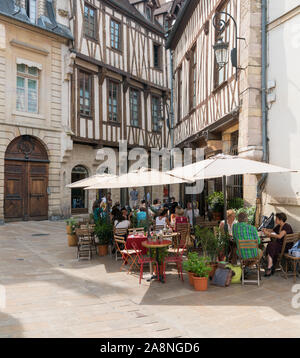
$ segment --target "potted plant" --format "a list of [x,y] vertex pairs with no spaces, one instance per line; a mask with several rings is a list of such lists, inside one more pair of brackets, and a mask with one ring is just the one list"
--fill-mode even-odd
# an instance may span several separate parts
[[238,210],[244,207],[244,200],[242,198],[236,197],[231,199],[230,199],[228,203],[228,209]]
[[75,232],[76,228],[78,228],[79,225],[77,221],[73,218],[70,218],[66,220],[66,226],[68,238],[68,244],[70,247],[77,246],[78,242],[78,240]]
[[95,235],[97,236],[98,240],[97,244],[98,248],[98,252],[99,256],[106,256],[108,253],[108,245],[110,242],[113,236],[113,227],[111,223],[108,223],[105,219],[101,219],[97,221],[95,228]]
[[209,277],[211,278],[213,277],[217,268],[217,258],[219,251],[219,244],[218,239],[211,228],[201,228],[198,226],[195,227],[196,244],[198,247],[201,246],[202,252],[202,256],[210,258],[209,259],[209,265],[211,268],[211,272],[210,270]]
[[193,263],[198,260],[199,257],[197,253],[195,252],[190,252],[188,255],[188,260],[183,263],[183,268],[188,274],[189,279],[189,283],[193,286],[194,284],[193,275],[194,277],[193,267]]
[[193,264],[192,271],[193,269],[194,275],[193,279],[194,281],[194,287],[196,291],[206,291],[208,286],[208,282],[209,272],[211,271],[211,267],[208,265],[209,261],[209,259],[205,257],[199,257]]
[[210,210],[211,210],[213,217],[214,220],[216,221],[220,221],[222,218],[222,213],[224,209],[224,194],[221,192],[215,192],[208,196],[208,205]]

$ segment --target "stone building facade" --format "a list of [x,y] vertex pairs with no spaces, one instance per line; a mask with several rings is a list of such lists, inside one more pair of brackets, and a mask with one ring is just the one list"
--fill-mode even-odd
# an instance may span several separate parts
[[64,25],[65,20],[59,13],[55,13],[55,5],[52,1],[46,0],[35,2],[5,0],[0,2],[0,222],[12,220],[39,220],[60,217],[62,204],[60,174],[62,163],[63,139],[62,119],[64,114],[63,93],[68,87],[64,85],[65,73],[65,56],[68,52],[69,44],[72,39],[71,31]]

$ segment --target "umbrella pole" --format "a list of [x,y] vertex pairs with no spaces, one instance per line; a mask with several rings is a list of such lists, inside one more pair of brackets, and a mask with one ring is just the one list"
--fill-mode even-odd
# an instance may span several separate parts
[[224,227],[225,233],[228,233],[228,229],[227,214],[227,192],[226,187],[227,185],[226,176],[223,176],[223,186],[224,202]]

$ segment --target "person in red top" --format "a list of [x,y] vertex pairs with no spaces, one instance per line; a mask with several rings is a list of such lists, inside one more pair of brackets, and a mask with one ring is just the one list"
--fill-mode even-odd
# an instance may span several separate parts
[[176,214],[175,223],[175,231],[177,231],[177,224],[180,223],[188,223],[188,218],[184,216],[184,209],[180,208],[182,207],[177,207],[175,210],[175,216]]

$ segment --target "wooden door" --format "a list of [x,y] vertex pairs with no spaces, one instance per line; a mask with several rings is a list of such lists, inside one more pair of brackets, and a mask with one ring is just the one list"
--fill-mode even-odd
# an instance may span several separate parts
[[24,216],[25,201],[26,173],[26,163],[10,161],[5,163],[5,183],[4,212],[5,218],[10,219],[22,219]]
[[6,221],[23,220],[41,220],[48,219],[48,172],[49,162],[47,153],[43,144],[37,139],[27,135],[15,138],[9,145],[5,154],[5,177],[4,206],[4,216]]
[[48,182],[48,165],[43,163],[28,163],[28,213],[29,219],[36,220],[44,220],[48,218],[48,196],[47,192]]

